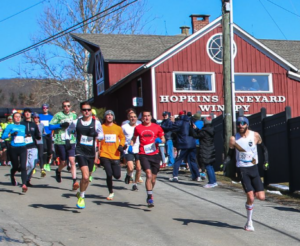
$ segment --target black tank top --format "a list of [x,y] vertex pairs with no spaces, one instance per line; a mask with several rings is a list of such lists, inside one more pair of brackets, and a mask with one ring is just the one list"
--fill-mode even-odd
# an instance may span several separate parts
[[85,126],[81,123],[81,119],[78,119],[76,129],[77,137],[76,135],[77,140],[76,147],[76,155],[83,155],[89,157],[95,157],[95,137],[92,137],[88,136],[90,131],[94,128],[94,131],[96,131],[96,122],[93,118],[90,125]]

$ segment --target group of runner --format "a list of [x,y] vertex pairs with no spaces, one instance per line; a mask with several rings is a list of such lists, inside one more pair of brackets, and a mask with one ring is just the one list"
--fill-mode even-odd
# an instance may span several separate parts
[[[26,192],[31,185],[30,180],[38,159],[40,163],[42,177],[44,177],[53,154],[52,137],[54,141],[56,156],[60,158],[60,163],[55,172],[55,178],[59,184],[62,180],[60,171],[69,164],[72,177],[72,189],[77,191],[77,208],[85,209],[85,193],[88,187],[92,172],[99,157],[106,174],[106,182],[109,193],[107,200],[114,200],[113,183],[113,177],[120,180],[121,174],[120,158],[123,153],[127,164],[127,171],[124,183],[129,184],[132,178],[135,164],[136,173],[133,182],[132,191],[138,190],[137,183],[141,182],[141,169],[146,173],[145,187],[147,195],[146,202],[149,207],[154,207],[153,191],[158,173],[160,169],[161,157],[159,153],[159,144],[165,143],[164,132],[158,124],[152,122],[152,116],[150,111],[141,111],[141,121],[137,120],[137,115],[134,109],[128,109],[127,114],[128,119],[119,126],[115,123],[115,113],[111,110],[107,110],[104,114],[104,120],[103,125],[92,113],[92,107],[90,103],[86,102],[80,104],[81,117],[77,118],[76,114],[71,111],[71,102],[66,100],[62,102],[62,111],[57,113],[53,117],[48,113],[49,105],[43,104],[43,114],[32,113],[28,107],[23,112],[24,121],[20,112],[14,112],[12,116],[13,124],[8,124],[2,134],[2,140],[10,138],[10,148],[8,152],[12,163],[10,174],[12,185],[18,185],[14,177],[17,171],[21,172],[22,191]],[[230,147],[227,157],[224,162],[225,165],[229,163],[234,153],[235,148],[237,165],[241,173],[241,179],[243,187],[247,195],[246,207],[247,213],[247,222],[244,228],[248,231],[254,231],[252,220],[253,204],[255,196],[262,201],[265,197],[264,190],[258,171],[257,145],[262,146],[265,154],[264,168],[268,169],[268,156],[267,151],[258,133],[249,130],[249,120],[245,117],[238,117],[237,122],[238,133],[230,139]],[[81,170],[81,178],[80,183],[77,182],[76,171],[76,162]],[[46,159],[40,155],[46,151]]]

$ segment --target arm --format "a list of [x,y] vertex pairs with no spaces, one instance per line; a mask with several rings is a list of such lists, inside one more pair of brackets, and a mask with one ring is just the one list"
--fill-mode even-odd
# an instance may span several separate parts
[[268,151],[265,145],[263,144],[262,139],[259,133],[255,132],[255,141],[260,148],[261,146],[261,148],[263,152],[264,158],[264,162],[263,166],[264,170],[268,170],[269,166],[268,161]]
[[234,155],[235,151],[235,146],[234,148],[235,142],[235,138],[233,135],[231,138],[230,136],[229,145],[229,149],[226,157],[223,163],[224,164],[221,164],[220,168],[223,169],[230,163]]
[[4,140],[5,139],[9,137],[10,132],[10,128],[11,127],[7,126],[4,131],[1,138]]
[[35,123],[35,126],[34,137],[38,140],[42,139],[41,138],[41,134],[37,125]]
[[97,139],[101,141],[103,138],[104,140],[104,135],[102,126],[99,120],[97,120],[96,123],[96,129],[97,135]]

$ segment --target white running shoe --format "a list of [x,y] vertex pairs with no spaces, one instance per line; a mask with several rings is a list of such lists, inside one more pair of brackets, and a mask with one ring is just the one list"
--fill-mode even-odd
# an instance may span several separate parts
[[170,180],[168,181],[174,182],[178,182],[178,177],[173,177],[168,179]]
[[253,224],[251,220],[250,222],[247,222],[244,227],[245,230],[248,231],[253,232],[254,230]]

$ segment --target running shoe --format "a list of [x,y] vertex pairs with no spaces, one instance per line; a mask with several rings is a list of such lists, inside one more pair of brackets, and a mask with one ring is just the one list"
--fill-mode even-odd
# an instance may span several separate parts
[[44,170],[47,171],[51,171],[51,169],[50,164],[44,164]]
[[79,187],[79,183],[78,182],[74,182],[73,185],[72,189],[75,190],[77,190]]
[[59,183],[61,183],[61,174],[58,170],[57,168],[55,172],[56,172],[56,181]]
[[170,180],[168,181],[174,182],[178,182],[178,177],[173,177],[168,179]]
[[41,177],[45,177],[46,176],[46,172],[43,168],[41,171]]
[[96,170],[96,165],[94,164],[92,172],[95,172]]
[[26,193],[28,189],[26,185],[24,184],[22,187],[22,192],[25,193]]
[[35,168],[34,167],[32,175],[33,173],[33,176],[36,172]]
[[129,184],[130,183],[131,175],[130,177],[127,173],[126,175],[124,183],[125,181],[125,184]]
[[244,228],[246,231],[250,231],[253,232],[254,231],[254,227],[253,226],[252,221],[248,222],[247,222],[244,227]]
[[77,202],[76,207],[80,209],[84,209],[85,207],[85,203],[84,198],[80,197],[79,197]]
[[31,181],[27,181],[26,184],[27,187],[33,187],[33,185],[29,182]]
[[114,193],[110,193],[108,197],[105,199],[109,200],[113,200],[114,196]]
[[212,183],[214,184],[207,184],[204,186],[202,187],[205,188],[213,188],[219,185],[216,183]]
[[89,178],[89,182],[92,182],[93,181],[93,177],[91,175]]
[[138,183],[143,183],[144,182],[142,178],[140,176]]
[[150,208],[154,207],[154,202],[153,198],[148,199],[147,197],[147,200],[148,208]]
[[137,183],[136,185],[135,183],[132,187],[132,191],[138,191]]

